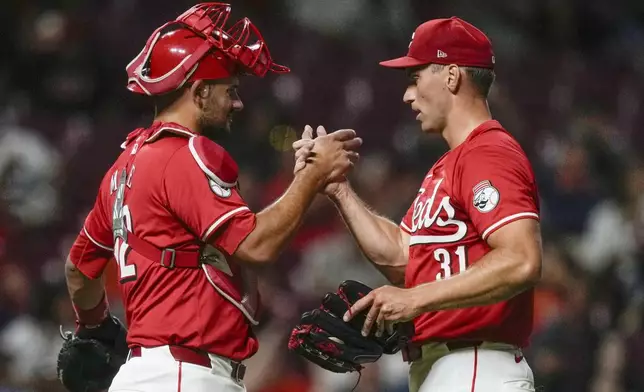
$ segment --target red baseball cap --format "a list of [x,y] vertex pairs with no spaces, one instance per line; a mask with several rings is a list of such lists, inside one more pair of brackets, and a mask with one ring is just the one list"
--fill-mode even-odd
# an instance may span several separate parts
[[426,22],[417,27],[412,37],[407,55],[399,58],[380,62],[380,65],[391,68],[408,68],[432,63],[439,64],[453,64],[464,66],[487,68],[494,69],[495,59],[491,42],[483,32],[471,24],[457,17],[453,17],[446,19],[434,19]]

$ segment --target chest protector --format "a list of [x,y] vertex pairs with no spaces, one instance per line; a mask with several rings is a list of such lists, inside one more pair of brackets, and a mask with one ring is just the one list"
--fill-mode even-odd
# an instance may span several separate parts
[[124,204],[127,191],[127,174],[135,159],[137,152],[143,144],[155,141],[164,131],[190,138],[189,143],[190,152],[198,165],[210,180],[223,190],[229,190],[237,185],[238,167],[230,155],[219,145],[204,137],[196,136],[187,129],[175,124],[168,123],[145,129],[138,129],[130,133],[121,147],[131,151],[126,165],[118,175],[117,191],[113,211],[113,231],[115,244],[119,241],[126,244],[136,252],[170,270],[177,268],[202,269],[207,280],[220,295],[239,309],[253,326],[258,324],[259,298],[256,275],[248,269],[227,258],[222,252],[196,237],[195,242],[199,247],[199,251],[178,251],[169,248],[161,249],[127,230],[121,214],[117,213]]

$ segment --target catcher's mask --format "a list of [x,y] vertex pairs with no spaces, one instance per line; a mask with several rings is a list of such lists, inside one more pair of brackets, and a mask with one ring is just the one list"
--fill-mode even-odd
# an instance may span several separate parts
[[278,73],[290,72],[289,68],[274,63],[267,46],[259,31],[248,18],[243,18],[226,30],[226,23],[231,11],[230,5],[225,3],[203,3],[192,7],[177,18],[156,29],[148,39],[144,48],[126,67],[128,78],[127,88],[132,92],[149,95],[158,95],[174,91],[189,82],[227,78],[239,73],[262,77],[270,71]]

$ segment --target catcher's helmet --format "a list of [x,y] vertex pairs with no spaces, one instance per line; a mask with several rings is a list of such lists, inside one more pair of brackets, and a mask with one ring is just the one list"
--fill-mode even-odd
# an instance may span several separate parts
[[190,8],[176,19],[165,24],[154,31],[141,52],[127,65],[128,83],[127,87],[130,91],[141,94],[154,95],[162,94],[178,89],[188,82],[226,78],[238,73],[243,73],[262,77],[268,72],[285,73],[290,72],[289,68],[274,63],[267,46],[259,31],[248,18],[243,18],[226,30],[226,23],[231,11],[230,5],[225,3],[203,3]]

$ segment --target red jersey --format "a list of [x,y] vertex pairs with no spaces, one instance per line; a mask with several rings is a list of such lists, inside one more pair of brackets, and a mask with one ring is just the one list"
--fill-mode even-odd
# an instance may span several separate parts
[[[486,240],[492,232],[517,219],[539,219],[539,210],[537,188],[533,170],[524,152],[514,138],[496,121],[486,121],[474,130],[463,143],[442,156],[427,173],[416,198],[400,224],[401,229],[410,234],[409,259],[405,280],[406,287],[411,287],[456,275],[475,263],[491,250]],[[533,291],[529,290],[509,300],[491,305],[424,313],[415,319],[416,335],[413,341],[478,340],[492,341],[527,346],[531,332],[533,312]]]
[[[116,260],[129,331],[127,341],[130,346],[154,347],[164,345],[179,345],[214,353],[236,360],[246,359],[257,351],[258,343],[244,314],[220,292],[215,291],[206,273],[201,268],[169,269],[143,256],[114,234],[117,229],[113,214],[119,214],[127,230],[157,248],[199,252],[204,245],[229,260],[239,245],[255,227],[255,216],[246,205],[235,186],[223,187],[212,181],[217,166],[226,164],[212,149],[196,149],[197,143],[223,148],[177,124],[156,122],[146,131],[145,138],[125,141],[123,152],[102,180],[95,205],[87,217],[83,228],[70,253],[71,260],[82,273],[90,278],[99,278],[109,260]],[[126,191],[120,191],[118,178],[127,169]],[[239,274],[239,266],[226,262],[230,275]]]

